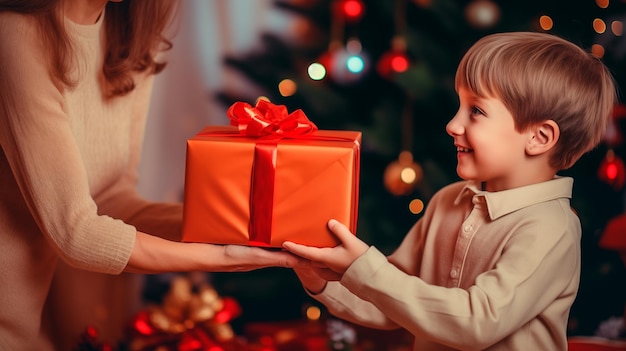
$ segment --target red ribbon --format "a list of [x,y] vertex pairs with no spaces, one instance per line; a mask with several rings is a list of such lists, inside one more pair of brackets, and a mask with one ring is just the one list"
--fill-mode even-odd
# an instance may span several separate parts
[[303,111],[299,109],[289,114],[285,105],[276,105],[265,100],[259,99],[255,107],[245,102],[236,102],[228,109],[227,114],[231,121],[231,125],[237,126],[241,134],[250,137],[261,137],[273,135],[282,138],[298,138],[298,136],[308,134],[317,129],[317,126],[307,118]]
[[317,126],[308,119],[302,110],[297,110],[289,114],[286,107],[282,105],[275,105],[265,100],[259,99],[255,107],[245,102],[236,102],[228,109],[227,114],[231,121],[231,125],[238,127],[240,134],[249,137],[259,138],[255,144],[255,150],[252,168],[250,203],[249,241],[254,244],[264,246],[269,246],[271,242],[271,231],[272,227],[274,184],[276,169],[276,157],[278,141],[284,138],[300,138],[317,130]]

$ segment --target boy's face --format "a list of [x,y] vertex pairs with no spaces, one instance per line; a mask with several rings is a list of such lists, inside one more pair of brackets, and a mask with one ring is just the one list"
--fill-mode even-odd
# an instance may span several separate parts
[[459,110],[446,127],[446,131],[454,138],[454,143],[457,148],[457,173],[462,179],[486,182],[487,190],[496,191],[507,189],[524,185],[526,172],[524,168],[528,166],[525,149],[529,134],[516,131],[513,116],[499,99],[491,97],[487,98],[480,98],[467,89],[461,88],[458,93],[460,100]]

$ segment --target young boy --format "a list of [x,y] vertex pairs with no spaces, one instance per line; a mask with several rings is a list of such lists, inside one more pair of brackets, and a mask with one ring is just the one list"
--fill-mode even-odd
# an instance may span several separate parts
[[540,351],[567,350],[567,320],[579,285],[581,224],[570,206],[573,179],[556,175],[558,171],[569,168],[583,154],[596,146],[602,139],[616,96],[613,78],[601,62],[572,43],[549,34],[518,32],[490,35],[478,41],[464,56],[456,74],[456,87],[460,100],[459,110],[446,127],[457,150],[457,173],[464,180],[445,187],[433,196],[423,216],[410,230],[398,249],[388,257],[360,240],[334,219],[329,221],[329,227],[343,244],[333,248],[313,248],[286,242],[284,248],[313,262],[309,269],[297,268],[296,273],[309,293],[327,306],[333,315],[373,328],[405,328],[415,336],[414,350],[499,350]]

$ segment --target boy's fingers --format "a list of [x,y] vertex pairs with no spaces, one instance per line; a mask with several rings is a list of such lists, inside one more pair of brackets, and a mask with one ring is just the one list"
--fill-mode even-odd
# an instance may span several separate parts
[[340,222],[334,219],[330,219],[332,220],[329,220],[328,225],[329,229],[333,232],[342,243],[344,243],[348,241],[353,238],[354,238],[354,236],[346,226]]

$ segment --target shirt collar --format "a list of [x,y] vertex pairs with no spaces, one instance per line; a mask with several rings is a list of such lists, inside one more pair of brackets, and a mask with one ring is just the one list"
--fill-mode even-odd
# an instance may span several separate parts
[[554,179],[548,181],[516,188],[495,192],[491,192],[480,190],[480,182],[468,181],[455,200],[455,204],[459,204],[466,196],[472,196],[472,199],[480,197],[484,199],[490,219],[493,220],[510,213],[532,205],[560,198],[572,198],[573,178],[556,176]]

